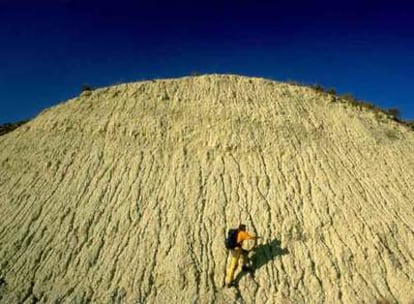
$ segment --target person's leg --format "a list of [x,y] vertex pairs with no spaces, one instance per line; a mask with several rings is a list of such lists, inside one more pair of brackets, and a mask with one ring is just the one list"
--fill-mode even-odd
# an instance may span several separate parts
[[242,261],[242,271],[250,271],[251,269],[250,261],[248,255],[249,255],[249,251],[243,250],[241,251]]
[[227,275],[226,283],[229,285],[233,283],[235,270],[236,270],[238,266],[238,262],[240,257],[241,250],[238,249],[240,248],[236,248],[233,250],[231,250],[231,255],[232,255],[230,264]]

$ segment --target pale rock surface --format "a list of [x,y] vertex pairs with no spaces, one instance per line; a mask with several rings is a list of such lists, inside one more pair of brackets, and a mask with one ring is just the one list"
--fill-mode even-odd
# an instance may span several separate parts
[[[98,89],[46,110],[33,120],[0,138],[0,303],[371,303],[384,298],[391,303],[413,303],[414,292],[414,133],[404,126],[369,111],[350,106],[345,102],[334,102],[332,96],[307,88],[262,79],[227,75],[210,75],[197,77],[139,82]],[[241,223],[247,224],[248,229],[262,236],[254,260],[257,266],[254,277],[239,275],[239,289],[223,287],[228,258],[223,242],[227,230]]]

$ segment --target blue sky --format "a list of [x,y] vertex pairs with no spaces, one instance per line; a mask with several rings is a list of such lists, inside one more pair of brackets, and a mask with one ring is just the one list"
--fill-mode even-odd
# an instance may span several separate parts
[[414,120],[414,100],[412,92],[414,77],[414,11],[409,5],[395,1],[342,1],[338,4],[333,1],[210,1],[203,3],[191,2],[129,1],[121,0],[112,2],[67,0],[43,1],[0,1],[0,123],[32,118],[44,109],[78,95],[83,84],[98,87],[146,79],[179,77],[195,73],[228,73],[263,77],[281,81],[293,80],[307,84],[318,83],[327,88],[334,87],[340,94],[351,93],[356,97],[384,108],[399,108],[403,119]]

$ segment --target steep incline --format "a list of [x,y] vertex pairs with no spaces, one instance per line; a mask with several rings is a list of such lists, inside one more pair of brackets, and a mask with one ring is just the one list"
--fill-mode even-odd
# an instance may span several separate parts
[[[132,83],[93,91],[43,112],[34,120],[0,138],[0,303],[7,303],[205,303],[372,303],[381,298],[400,303],[414,302],[414,133],[392,121],[333,100],[331,96],[317,93],[311,89],[255,78],[221,75]],[[239,289],[222,288],[228,259],[223,240],[226,230],[241,221],[263,238],[254,258],[257,268],[254,279],[239,275]]]

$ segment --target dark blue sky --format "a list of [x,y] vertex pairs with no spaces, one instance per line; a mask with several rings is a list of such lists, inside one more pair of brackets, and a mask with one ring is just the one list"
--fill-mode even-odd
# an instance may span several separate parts
[[229,73],[263,77],[281,81],[292,80],[309,84],[318,83],[327,88],[334,87],[338,93],[351,93],[356,97],[384,108],[398,107],[404,119],[414,119],[413,83],[414,79],[414,10],[406,4],[394,1],[297,1],[205,1],[209,4],[179,2],[139,1],[87,1],[69,0],[41,1],[0,1],[0,123],[32,118],[43,109],[78,95],[83,83],[96,87],[146,79],[178,77],[195,73]]

